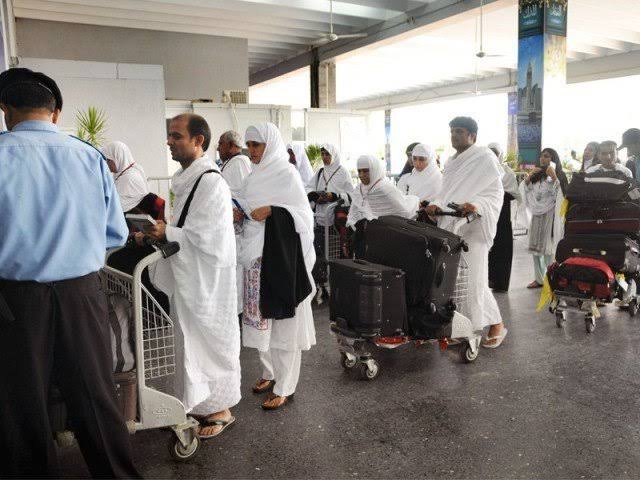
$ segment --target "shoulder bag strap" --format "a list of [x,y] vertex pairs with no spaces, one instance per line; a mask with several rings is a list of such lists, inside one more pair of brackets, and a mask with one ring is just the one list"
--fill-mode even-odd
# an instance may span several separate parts
[[205,171],[199,176],[190,192],[188,197],[182,210],[177,224],[176,225],[177,228],[181,228],[184,226],[190,205],[192,201],[198,186],[203,176],[208,173],[216,173],[221,174],[218,170],[210,169]]

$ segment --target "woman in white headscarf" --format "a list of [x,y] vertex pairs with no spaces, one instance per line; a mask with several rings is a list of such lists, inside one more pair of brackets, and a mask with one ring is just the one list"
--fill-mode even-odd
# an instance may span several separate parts
[[[322,144],[321,149],[321,157],[324,164],[313,177],[306,187],[307,195],[311,206],[315,214],[315,237],[314,242],[317,260],[313,270],[313,274],[317,289],[316,301],[320,304],[323,300],[323,294],[327,296],[328,271],[325,253],[325,228],[334,225],[336,207],[339,203],[342,207],[350,207],[353,191],[353,186],[350,175],[346,168],[341,165],[339,152],[333,144]],[[346,238],[346,228],[342,228],[344,234]]]
[[313,170],[306,152],[304,145],[299,143],[297,144],[291,144],[287,145],[287,152],[289,155],[289,162],[295,166],[301,178],[304,186],[310,181],[313,176]]
[[356,223],[363,219],[370,220],[387,215],[396,215],[408,218],[415,218],[419,204],[419,197],[412,195],[404,195],[386,178],[385,171],[382,161],[371,155],[361,155],[357,161],[357,166],[360,183],[354,191],[352,203],[346,224],[355,230]]
[[[261,123],[247,129],[245,137],[252,164],[251,173],[246,177],[244,186],[236,197],[243,212],[236,211],[234,215],[236,220],[244,217],[238,260],[244,268],[243,346],[258,349],[263,372],[253,389],[255,393],[264,393],[273,390],[262,404],[263,409],[276,409],[285,405],[295,392],[300,372],[301,352],[309,349],[316,343],[311,303],[314,293],[311,271],[315,262],[315,253],[313,245],[313,213],[309,205],[304,187],[295,167],[289,163],[286,147],[276,126],[271,123]],[[293,223],[304,262],[305,274],[310,293],[295,308],[294,317],[279,319],[262,318],[260,297],[262,292],[261,279],[263,263],[263,253],[265,246],[266,219],[285,209]]]
[[511,168],[504,160],[504,153],[502,147],[497,143],[489,143],[488,148],[497,156],[502,174],[502,182],[504,190],[504,199],[497,225],[497,229],[492,248],[489,253],[489,287],[496,291],[506,292],[509,288],[513,253],[513,232],[511,220],[511,204],[513,200],[520,201],[521,197],[516,176]]
[[122,142],[118,141],[114,141],[103,147],[101,151],[106,158],[110,169],[114,175],[115,184],[121,203],[124,212],[129,212],[138,206],[142,200],[149,192],[146,177],[143,168],[134,161],[132,154],[128,146]]
[[442,174],[436,163],[436,153],[431,147],[424,144],[417,144],[412,151],[413,170],[411,172],[401,176],[396,187],[404,194],[417,196],[422,201],[430,201],[439,193],[442,185]]

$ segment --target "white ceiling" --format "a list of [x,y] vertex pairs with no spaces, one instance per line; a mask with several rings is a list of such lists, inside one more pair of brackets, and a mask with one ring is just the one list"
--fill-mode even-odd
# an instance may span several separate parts
[[[517,63],[518,8],[516,0],[499,0],[484,8],[484,51],[488,54],[496,54],[504,56],[478,59],[475,55],[479,48],[478,36],[479,10],[475,9],[456,16],[412,31],[385,44],[373,44],[337,58],[338,102],[346,106],[356,106],[359,99],[361,108],[373,104],[367,99],[374,99],[374,104],[383,101],[382,97],[392,97],[404,94],[403,101],[411,101],[411,91],[417,96],[428,90],[436,90],[458,84],[466,84],[466,89],[474,89],[475,80],[501,76],[512,84]],[[567,51],[570,72],[572,64],[587,63],[591,59],[616,56],[640,50],[640,0],[570,0],[569,5]],[[637,55],[627,55],[629,59],[634,58],[637,64]]]
[[[329,29],[329,0],[13,0],[15,17],[97,25],[126,27],[247,38],[249,43],[249,64],[251,72],[257,71],[308,49],[311,44],[321,38]],[[333,20],[335,33],[353,33],[430,3],[435,0],[335,0]]]

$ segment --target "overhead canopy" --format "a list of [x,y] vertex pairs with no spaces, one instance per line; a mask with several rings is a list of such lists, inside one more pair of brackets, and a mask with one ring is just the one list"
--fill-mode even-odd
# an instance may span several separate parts
[[[124,27],[248,38],[250,72],[258,71],[294,55],[305,51],[329,31],[329,0],[106,0],[98,2],[94,0],[13,0],[15,17],[107,26]],[[333,5],[334,32],[338,34],[353,33],[400,16],[405,12],[424,6],[434,0],[334,0]]]

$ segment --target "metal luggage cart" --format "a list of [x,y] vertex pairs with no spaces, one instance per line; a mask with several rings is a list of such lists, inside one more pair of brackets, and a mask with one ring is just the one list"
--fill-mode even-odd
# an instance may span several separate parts
[[[596,298],[591,297],[572,292],[560,291],[554,291],[554,298],[549,306],[549,311],[556,316],[556,327],[563,328],[566,322],[568,312],[574,312],[583,315],[585,327],[587,333],[594,333],[596,326],[596,320],[602,317],[599,306],[604,302]],[[637,291],[636,278],[631,278],[628,283],[627,281],[616,280],[616,295],[614,301],[618,300],[618,307],[627,309],[630,316],[633,317],[637,314],[640,308],[640,297]]]
[[[379,363],[373,358],[372,352],[367,346],[372,345],[376,348],[393,349],[413,343],[417,346],[428,342],[438,344],[442,352],[452,345],[459,346],[459,353],[463,363],[471,363],[475,361],[479,354],[483,330],[475,330],[471,321],[468,301],[469,287],[469,267],[465,256],[466,250],[463,248],[458,267],[456,281],[451,300],[454,305],[455,309],[447,335],[440,338],[420,339],[409,336],[397,337],[381,337],[365,338],[341,328],[333,322],[330,328],[337,341],[341,359],[341,366],[347,371],[359,366],[361,378],[368,380],[373,380],[378,376],[380,369]],[[466,218],[464,217],[454,226],[453,233],[457,233],[461,226],[473,221],[480,216]],[[458,216],[450,212],[446,215]]]
[[101,273],[107,294],[118,294],[129,300],[133,308],[135,329],[135,351],[138,397],[138,414],[137,421],[128,423],[130,432],[159,428],[170,428],[176,436],[170,439],[169,447],[170,453],[175,460],[183,462],[192,459],[200,447],[200,440],[197,434],[199,423],[194,419],[187,416],[182,402],[175,397],[148,386],[148,381],[175,374],[176,364],[175,358],[176,352],[173,321],[141,282],[141,276],[144,269],[163,258],[167,258],[179,251],[179,246],[175,241],[167,244],[157,246],[158,250],[145,258],[137,264],[132,275],[128,274],[107,266],[103,267]]

